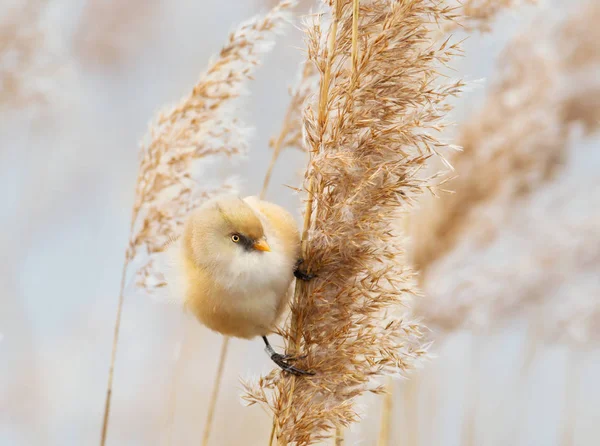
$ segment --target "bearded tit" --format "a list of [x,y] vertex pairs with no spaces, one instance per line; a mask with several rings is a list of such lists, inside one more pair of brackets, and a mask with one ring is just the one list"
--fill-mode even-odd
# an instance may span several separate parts
[[295,358],[275,353],[266,336],[274,332],[277,322],[289,301],[291,284],[295,276],[302,280],[309,280],[311,276],[300,271],[300,238],[296,223],[291,214],[281,207],[254,197],[240,198],[229,194],[209,200],[190,214],[185,223],[182,235],[168,248],[173,269],[167,279],[174,292],[181,293],[186,306],[200,322],[210,329],[227,336],[249,339],[261,336],[271,359],[284,370],[297,375],[313,374],[297,368],[290,364]]

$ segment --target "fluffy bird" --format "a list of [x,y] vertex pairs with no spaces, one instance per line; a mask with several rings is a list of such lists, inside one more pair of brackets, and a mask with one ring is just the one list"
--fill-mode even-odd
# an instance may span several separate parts
[[290,365],[294,358],[276,353],[266,337],[273,331],[289,300],[291,284],[295,276],[306,281],[312,277],[300,271],[300,238],[296,223],[291,214],[281,207],[254,197],[240,198],[236,196],[226,195],[209,200],[191,213],[185,223],[182,235],[170,247],[172,270],[169,282],[175,285],[175,291],[184,297],[185,305],[202,324],[215,331],[227,336],[249,339],[261,336],[271,359],[285,371],[296,374],[312,374]]

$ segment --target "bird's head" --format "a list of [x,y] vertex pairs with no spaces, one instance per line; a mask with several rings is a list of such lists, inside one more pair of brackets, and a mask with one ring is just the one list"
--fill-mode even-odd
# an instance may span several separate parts
[[199,208],[192,214],[183,236],[187,239],[191,257],[199,264],[227,264],[242,255],[259,255],[270,251],[261,221],[249,205],[239,197],[228,195],[211,200]]

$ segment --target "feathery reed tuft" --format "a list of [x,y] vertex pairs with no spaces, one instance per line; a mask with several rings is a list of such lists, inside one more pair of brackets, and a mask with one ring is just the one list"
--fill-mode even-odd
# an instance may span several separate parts
[[[481,267],[481,262],[472,262],[476,255],[490,249],[502,227],[516,220],[516,210],[525,208],[524,201],[541,189],[549,187],[563,171],[575,126],[581,127],[583,137],[600,128],[600,85],[597,74],[600,61],[598,48],[600,37],[596,24],[600,17],[600,5],[590,1],[586,7],[566,19],[559,26],[545,19],[531,30],[515,39],[506,49],[500,60],[500,76],[492,86],[482,109],[463,126],[458,141],[465,149],[450,159],[458,175],[446,183],[445,187],[456,192],[431,201],[413,217],[414,259],[429,297],[418,304],[419,313],[427,318],[428,322],[451,330],[464,324],[480,326],[522,307],[521,297],[529,302],[552,292],[540,290],[552,281],[542,273],[550,270],[546,262],[527,275],[523,270],[529,265],[525,254],[519,256],[520,263],[496,267],[492,277],[481,270],[467,272],[468,265],[474,268]],[[518,292],[515,282],[507,277],[511,274],[519,276],[524,288]],[[492,286],[500,281],[512,284],[510,290]],[[550,250],[551,244],[540,250]]]
[[279,444],[309,445],[331,436],[334,430],[358,419],[352,400],[365,391],[382,392],[373,379],[386,374],[396,374],[410,369],[426,351],[421,343],[422,326],[405,318],[402,310],[412,293],[412,273],[403,260],[402,240],[395,228],[398,217],[428,185],[417,177],[417,171],[435,154],[447,147],[432,135],[444,127],[442,120],[450,108],[445,99],[459,92],[463,82],[449,82],[439,76],[438,69],[459,52],[459,47],[446,41],[434,42],[436,23],[456,18],[453,9],[436,2],[418,0],[402,1],[373,0],[356,6],[357,0],[328,1],[331,13],[317,16],[307,27],[309,60],[320,74],[319,96],[308,101],[304,111],[305,146],[310,156],[305,182],[308,197],[303,235],[303,251],[306,267],[317,276],[310,283],[297,283],[289,327],[283,331],[287,354],[307,354],[298,364],[317,373],[311,378],[298,378],[275,371],[261,379],[257,387],[248,386],[248,402],[266,404],[274,414],[276,436]]
[[[163,277],[154,267],[154,254],[161,252],[167,242],[177,236],[186,215],[216,191],[201,187],[194,174],[200,161],[214,155],[229,156],[245,154],[247,148],[246,127],[236,118],[231,105],[242,94],[244,85],[260,62],[260,56],[272,48],[274,35],[279,31],[286,20],[288,11],[293,5],[293,1],[283,1],[263,17],[256,17],[242,24],[230,35],[229,40],[189,94],[171,109],[160,114],[150,129],[149,143],[142,145],[140,153],[140,165],[131,220],[131,233],[124,264],[114,333],[114,337],[101,441],[102,446],[106,441],[114,369],[127,272],[133,260],[144,253],[146,261],[138,271],[138,285],[148,290],[164,285]],[[223,187],[232,188],[230,183],[215,190],[222,193]]]

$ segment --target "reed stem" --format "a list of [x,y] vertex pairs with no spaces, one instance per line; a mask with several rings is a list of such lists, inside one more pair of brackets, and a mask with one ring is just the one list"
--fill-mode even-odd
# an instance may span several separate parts
[[386,386],[386,393],[384,396],[382,411],[382,416],[380,426],[380,431],[377,446],[390,446],[389,438],[390,439],[391,422],[393,403],[393,382],[391,378],[388,378],[388,382]]
[[117,347],[119,336],[122,310],[124,299],[124,291],[127,272],[129,261],[126,261],[123,267],[122,274],[116,318],[113,335],[113,341],[107,388],[104,411],[100,445],[105,446],[106,442],[109,421],[111,404],[112,390],[117,349]]
[[224,337],[221,349],[219,363],[215,380],[210,400],[202,442],[202,446],[208,446],[212,424],[214,417],[218,396],[222,380],[230,338],[228,337]]
[[335,441],[335,446],[343,446],[344,442],[344,436],[342,428],[338,426],[337,428],[336,426]]

